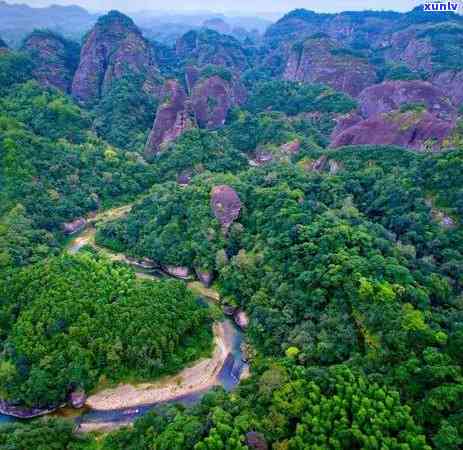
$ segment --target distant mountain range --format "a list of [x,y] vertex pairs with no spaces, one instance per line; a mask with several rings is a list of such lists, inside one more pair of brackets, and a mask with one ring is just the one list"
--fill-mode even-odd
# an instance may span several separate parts
[[[0,0],[0,35],[8,45],[15,48],[19,47],[25,36],[36,29],[47,29],[59,33],[68,38],[79,41],[86,32],[94,25],[101,14],[91,13],[79,6],[59,6],[55,5],[41,8],[33,8],[24,4],[9,4]],[[196,29],[211,21],[210,27],[219,31],[231,34],[235,34],[241,30],[262,34],[272,22],[259,17],[239,16],[229,17],[222,14],[199,12],[194,14],[168,13],[153,11],[145,11],[131,14],[131,16],[147,37],[165,43],[173,43],[179,36],[192,29]]]

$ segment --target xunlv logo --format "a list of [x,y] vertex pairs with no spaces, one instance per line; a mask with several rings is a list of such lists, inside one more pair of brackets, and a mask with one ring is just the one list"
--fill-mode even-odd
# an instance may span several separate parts
[[459,8],[462,7],[462,2],[451,2],[449,1],[445,3],[443,2],[432,2],[424,3],[423,7],[424,11],[433,12],[458,12]]

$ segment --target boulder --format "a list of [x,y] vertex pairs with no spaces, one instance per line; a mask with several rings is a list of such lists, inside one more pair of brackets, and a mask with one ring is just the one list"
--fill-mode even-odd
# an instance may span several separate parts
[[259,450],[268,450],[268,445],[267,441],[265,437],[262,433],[251,431],[246,434],[246,438],[245,442],[248,447],[252,449]]
[[177,184],[179,184],[181,186],[186,186],[190,183],[193,176],[193,174],[192,170],[187,170],[189,169],[182,171],[181,173],[177,175]]
[[168,274],[176,278],[183,279],[185,280],[190,279],[190,269],[187,267],[178,266],[166,265],[167,266],[163,266],[163,270]]
[[85,404],[87,398],[84,390],[77,390],[70,393],[69,398],[69,403],[72,408],[79,409],[83,408]]
[[44,87],[54,87],[66,93],[70,92],[74,73],[77,67],[79,56],[79,48],[78,44],[67,40],[61,36],[49,31],[35,31],[27,36],[23,43],[21,50],[29,54],[34,64],[33,75],[36,80]]
[[244,330],[248,327],[249,323],[249,319],[247,315],[243,310],[239,309],[238,309],[234,311],[233,317],[235,322],[238,326],[239,327]]
[[62,227],[63,229],[64,234],[69,235],[75,234],[76,233],[82,230],[86,227],[87,223],[86,219],[82,218],[79,218],[72,221],[73,222],[64,223]]
[[345,92],[356,97],[364,88],[375,83],[378,78],[374,67],[369,64],[366,59],[358,57],[342,47],[334,41],[325,37],[308,39],[302,44],[294,45],[289,55],[283,75],[284,80],[326,84],[336,90]]
[[214,277],[213,273],[209,271],[202,271],[198,269],[195,269],[195,271],[199,280],[206,287],[210,287],[213,281]]
[[329,169],[329,174],[332,175],[336,175],[342,168],[342,163],[338,161],[334,160],[330,160],[328,161]]
[[100,17],[95,25],[87,35],[81,49],[80,62],[74,77],[72,85],[72,94],[77,101],[83,104],[92,104],[109,91],[114,81],[123,77],[136,75],[144,77],[143,89],[147,92],[152,94],[159,92],[158,81],[159,76],[154,57],[154,52],[150,43],[146,40],[130,18],[116,11],[110,11],[107,15]]
[[211,207],[215,216],[221,225],[224,232],[226,234],[231,225],[239,216],[241,209],[241,202],[238,195],[234,189],[226,185],[221,185],[213,187],[211,194]]
[[426,110],[443,120],[453,120],[456,114],[456,110],[444,91],[428,82],[417,80],[410,81],[388,81],[369,87],[362,91],[358,97],[359,107],[361,115],[365,118],[373,117],[378,114],[388,112],[399,109],[405,105],[418,104],[422,104]]
[[301,143],[299,139],[295,139],[291,141],[281,145],[280,150],[283,154],[293,155],[298,153],[300,149]]
[[178,81],[174,80],[167,80],[163,87],[161,95],[161,102],[158,107],[153,126],[148,138],[145,148],[145,157],[149,158],[163,151],[169,143],[173,141],[183,133],[194,126],[194,122],[188,102],[186,93]]

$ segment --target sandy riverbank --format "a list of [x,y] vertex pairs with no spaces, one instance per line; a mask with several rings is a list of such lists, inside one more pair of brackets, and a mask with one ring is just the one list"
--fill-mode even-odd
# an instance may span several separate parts
[[117,387],[103,390],[87,398],[86,407],[97,410],[111,410],[129,408],[151,403],[164,402],[189,394],[206,389],[219,384],[217,376],[231,350],[231,343],[227,342],[223,323],[214,323],[214,339],[215,345],[214,352],[211,358],[201,360],[191,367],[185,369],[173,376],[162,379],[154,383],[144,383],[137,385],[124,384]]

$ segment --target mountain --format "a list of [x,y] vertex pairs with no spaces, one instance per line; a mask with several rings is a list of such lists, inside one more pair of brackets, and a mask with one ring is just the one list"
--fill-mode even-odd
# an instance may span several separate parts
[[34,77],[45,87],[53,86],[67,93],[70,92],[73,76],[79,62],[79,54],[80,50],[79,45],[72,41],[70,41],[57,34],[50,31],[38,31],[36,30],[26,37],[22,45],[21,50],[29,54],[34,64]]
[[112,11],[106,15],[99,18],[96,24],[86,36],[82,46],[79,65],[74,76],[72,87],[72,94],[75,99],[84,104],[94,103],[108,92],[117,80],[129,76],[140,75],[143,79],[143,91],[155,93],[157,86],[157,79],[158,71],[154,57],[154,52],[150,43],[146,40],[130,18],[116,11]]
[[98,16],[90,13],[84,9],[78,6],[62,6],[54,5],[44,8],[33,8],[24,4],[10,4],[0,0],[0,33],[11,47],[19,47],[24,37],[36,29],[48,29],[61,34],[68,38],[79,40],[81,36],[91,28],[96,21]]

